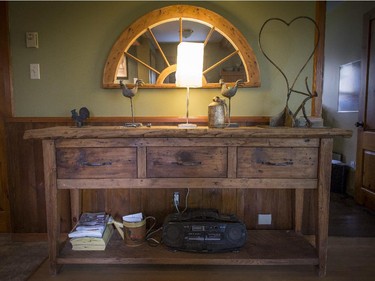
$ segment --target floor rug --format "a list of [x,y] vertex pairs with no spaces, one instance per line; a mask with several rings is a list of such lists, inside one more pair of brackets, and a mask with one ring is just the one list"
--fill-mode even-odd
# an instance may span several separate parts
[[27,280],[30,275],[35,272],[40,265],[47,259],[48,255],[48,251],[47,242],[43,241],[33,242],[18,242],[10,241],[7,239],[0,239],[0,280],[5,281],[20,281]]

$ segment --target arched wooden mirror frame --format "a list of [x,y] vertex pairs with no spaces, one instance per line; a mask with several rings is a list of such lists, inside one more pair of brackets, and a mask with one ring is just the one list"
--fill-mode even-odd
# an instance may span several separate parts
[[[225,37],[232,45],[242,61],[247,79],[242,87],[260,87],[260,74],[257,60],[253,50],[241,32],[227,20],[221,16],[207,9],[200,7],[188,5],[173,5],[158,9],[146,14],[138,19],[125,29],[113,46],[105,64],[103,76],[103,88],[119,88],[119,84],[116,78],[117,70],[125,52],[130,48],[137,38],[147,31],[156,26],[171,21],[180,20],[190,20],[200,22],[211,27],[211,31],[215,30]],[[175,84],[144,84],[142,88],[175,88]],[[171,65],[164,70],[163,76],[175,71],[176,65]],[[201,88],[216,88],[220,87],[220,83],[207,83]],[[214,64],[211,68],[216,66]]]

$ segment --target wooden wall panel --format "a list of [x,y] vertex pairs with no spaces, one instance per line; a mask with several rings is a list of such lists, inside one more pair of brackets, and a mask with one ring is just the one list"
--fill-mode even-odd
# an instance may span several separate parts
[[[12,120],[18,122],[8,122],[6,127],[9,152],[12,158],[9,164],[11,208],[11,216],[14,233],[46,232],[46,224],[42,148],[41,141],[35,140],[23,140],[24,130],[55,126],[74,125],[65,119],[48,122],[37,122],[33,120]],[[244,221],[249,229],[291,229],[293,220],[293,190],[221,189],[210,188],[206,189],[190,189],[187,205],[191,208],[215,208],[224,213],[236,213],[240,219]],[[105,210],[119,219],[125,214],[142,211],[147,215],[155,216],[159,224],[163,222],[165,215],[175,211],[172,201],[174,191],[180,192],[180,210],[184,209],[187,189],[177,185],[175,189],[154,189],[96,190],[86,190],[82,192],[82,211],[94,211]],[[70,216],[70,195],[68,190],[61,190],[61,230],[66,233],[71,229]],[[313,212],[311,197],[306,192],[305,197],[303,232],[311,232],[314,227]],[[271,226],[258,226],[257,221],[257,213],[271,213],[273,221]],[[124,122],[96,122],[95,125],[120,125]]]
[[[8,153],[10,157],[10,160],[8,164],[9,171],[9,179],[10,199],[13,230],[15,232],[38,232],[37,230],[39,223],[38,212],[38,208],[45,208],[43,197],[37,198],[43,191],[43,182],[39,185],[36,181],[36,172],[35,165],[39,164],[34,162],[34,141],[23,142],[22,138],[23,130],[32,128],[32,124],[18,124],[9,128],[7,133],[8,141]],[[45,232],[46,228],[40,229]],[[41,186],[40,190],[37,189]]]
[[[292,191],[290,190],[267,190],[251,189],[249,190],[245,190],[245,216],[244,221],[247,225],[254,229],[292,229],[292,219],[293,213],[292,206],[293,202]],[[272,221],[271,225],[258,225],[258,214],[272,214]]]
[[5,124],[5,118],[12,115],[12,106],[11,102],[12,96],[12,89],[10,67],[10,56],[9,33],[8,1],[1,1],[0,4],[0,78],[1,76],[0,83],[0,232],[11,232],[10,209],[8,179],[7,158]]

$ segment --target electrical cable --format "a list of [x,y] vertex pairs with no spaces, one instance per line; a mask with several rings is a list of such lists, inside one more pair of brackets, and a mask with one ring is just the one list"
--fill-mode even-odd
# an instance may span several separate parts
[[161,241],[159,241],[155,238],[151,237],[151,236],[160,231],[164,228],[160,227],[159,228],[151,232],[146,236],[146,240],[149,246],[154,247],[156,247],[160,245],[161,243]]
[[[188,199],[190,191],[189,187],[188,189],[187,187],[187,192],[185,198],[185,208],[181,213],[183,213],[187,210],[188,206]],[[180,211],[176,200],[174,200],[174,205],[176,209],[177,213],[180,213]]]
[[178,201],[174,200],[174,205],[177,211],[177,213],[180,213],[179,208],[177,204],[177,202]]
[[188,206],[188,198],[190,191],[189,187],[188,189],[187,187],[187,192],[185,198],[185,209],[181,212],[183,213],[187,210]]

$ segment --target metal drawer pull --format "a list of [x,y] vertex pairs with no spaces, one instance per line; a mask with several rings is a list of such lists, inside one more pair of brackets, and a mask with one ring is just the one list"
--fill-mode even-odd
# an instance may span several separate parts
[[277,163],[267,161],[267,162],[262,161],[261,163],[262,165],[277,166],[289,166],[293,165],[293,161],[289,161]]
[[82,164],[80,165],[85,166],[93,167],[100,166],[107,166],[112,165],[112,162],[111,161],[105,162],[89,162],[85,161],[80,163]]
[[202,162],[198,161],[177,161],[179,162],[174,162],[172,163],[180,166],[198,166],[202,164]]

